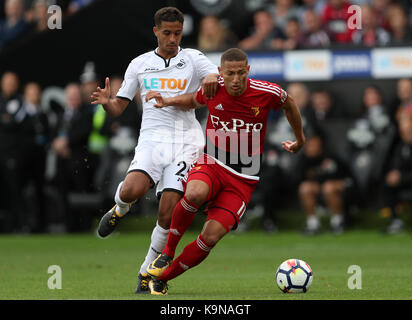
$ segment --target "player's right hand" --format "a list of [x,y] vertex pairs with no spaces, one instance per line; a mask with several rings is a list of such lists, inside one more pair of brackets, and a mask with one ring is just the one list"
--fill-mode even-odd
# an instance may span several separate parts
[[151,90],[146,94],[145,101],[147,102],[151,100],[151,99],[155,99],[156,100],[156,104],[154,104],[154,107],[158,108],[162,108],[166,106],[167,106],[164,99],[160,93],[156,91]]
[[97,87],[97,91],[93,92],[91,96],[92,100],[91,104],[100,104],[105,105],[109,103],[110,97],[110,92],[111,94],[110,87],[110,81],[108,77],[106,77],[105,83],[105,87],[106,88],[102,89],[99,87]]

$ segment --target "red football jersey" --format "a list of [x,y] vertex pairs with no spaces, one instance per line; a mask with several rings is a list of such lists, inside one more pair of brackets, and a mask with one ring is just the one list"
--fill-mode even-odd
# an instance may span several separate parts
[[[288,97],[287,93],[277,84],[259,80],[247,79],[247,87],[244,93],[239,96],[231,96],[225,89],[223,78],[219,78],[219,84],[217,92],[213,99],[207,100],[201,90],[197,93],[196,99],[199,103],[208,107],[209,113],[206,130],[206,137],[207,143],[204,152],[210,155],[238,171],[242,165],[239,161],[239,157],[246,156],[262,156],[264,142],[267,124],[268,115],[271,109],[277,110],[284,104]],[[218,155],[219,150],[226,153],[225,159]],[[214,149],[209,147],[214,145]]]

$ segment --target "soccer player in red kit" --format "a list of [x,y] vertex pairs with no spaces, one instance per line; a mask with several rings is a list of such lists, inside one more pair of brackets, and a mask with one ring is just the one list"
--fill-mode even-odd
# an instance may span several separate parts
[[[203,155],[192,165],[192,169],[186,175],[183,182],[185,191],[184,196],[174,209],[166,246],[163,252],[148,266],[147,271],[152,277],[149,286],[152,294],[167,294],[167,282],[200,263],[207,257],[210,251],[223,236],[231,230],[236,228],[239,220],[245,212],[253,191],[258,183],[261,159],[268,115],[270,110],[283,110],[294,132],[297,141],[282,141],[282,148],[294,154],[301,149],[305,141],[299,109],[290,96],[276,84],[247,78],[250,70],[246,53],[239,49],[233,48],[222,53],[219,83],[216,95],[208,100],[201,90],[197,92],[164,99],[160,93],[152,91],[147,93],[146,100],[156,99],[155,107],[175,106],[188,109],[207,105],[209,112],[206,133],[206,144]],[[197,239],[186,246],[181,254],[174,260],[175,250],[181,238],[192,222],[197,211],[205,202],[207,206],[207,218],[203,228]]]

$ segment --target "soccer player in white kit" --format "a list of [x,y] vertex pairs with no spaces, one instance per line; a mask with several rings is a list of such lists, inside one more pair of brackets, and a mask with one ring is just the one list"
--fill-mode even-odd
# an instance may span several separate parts
[[99,88],[92,94],[93,104],[102,104],[106,112],[114,116],[120,115],[135,96],[139,88],[143,105],[143,115],[138,144],[135,150],[135,154],[124,180],[119,184],[115,196],[116,205],[101,218],[97,233],[103,238],[112,233],[119,221],[129,211],[132,204],[144,196],[148,190],[157,184],[156,193],[160,198],[157,223],[152,233],[150,247],[138,275],[136,293],[147,293],[150,277],[146,272],[146,268],[163,250],[166,243],[173,209],[183,195],[183,187],[181,181],[192,163],[198,156],[205,143],[201,127],[195,116],[194,110],[185,111],[175,108],[158,109],[153,106],[153,101],[145,102],[145,96],[149,90],[159,91],[165,96],[173,96],[197,91],[200,86],[207,96],[211,97],[216,93],[218,73],[217,67],[198,50],[180,48],[183,28],[183,14],[175,7],[166,7],[157,11],[154,16],[155,24],[153,30],[159,46],[154,50],[141,55],[131,61],[126,71],[122,85],[115,98],[110,97],[109,77],[105,82],[105,88]]

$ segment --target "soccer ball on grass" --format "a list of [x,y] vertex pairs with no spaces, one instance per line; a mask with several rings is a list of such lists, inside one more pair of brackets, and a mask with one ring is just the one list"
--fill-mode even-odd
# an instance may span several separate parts
[[307,263],[302,260],[296,259],[288,259],[282,263],[279,267],[276,272],[276,282],[281,291],[285,293],[305,293],[310,287],[312,283],[313,278],[313,274],[311,268]]

